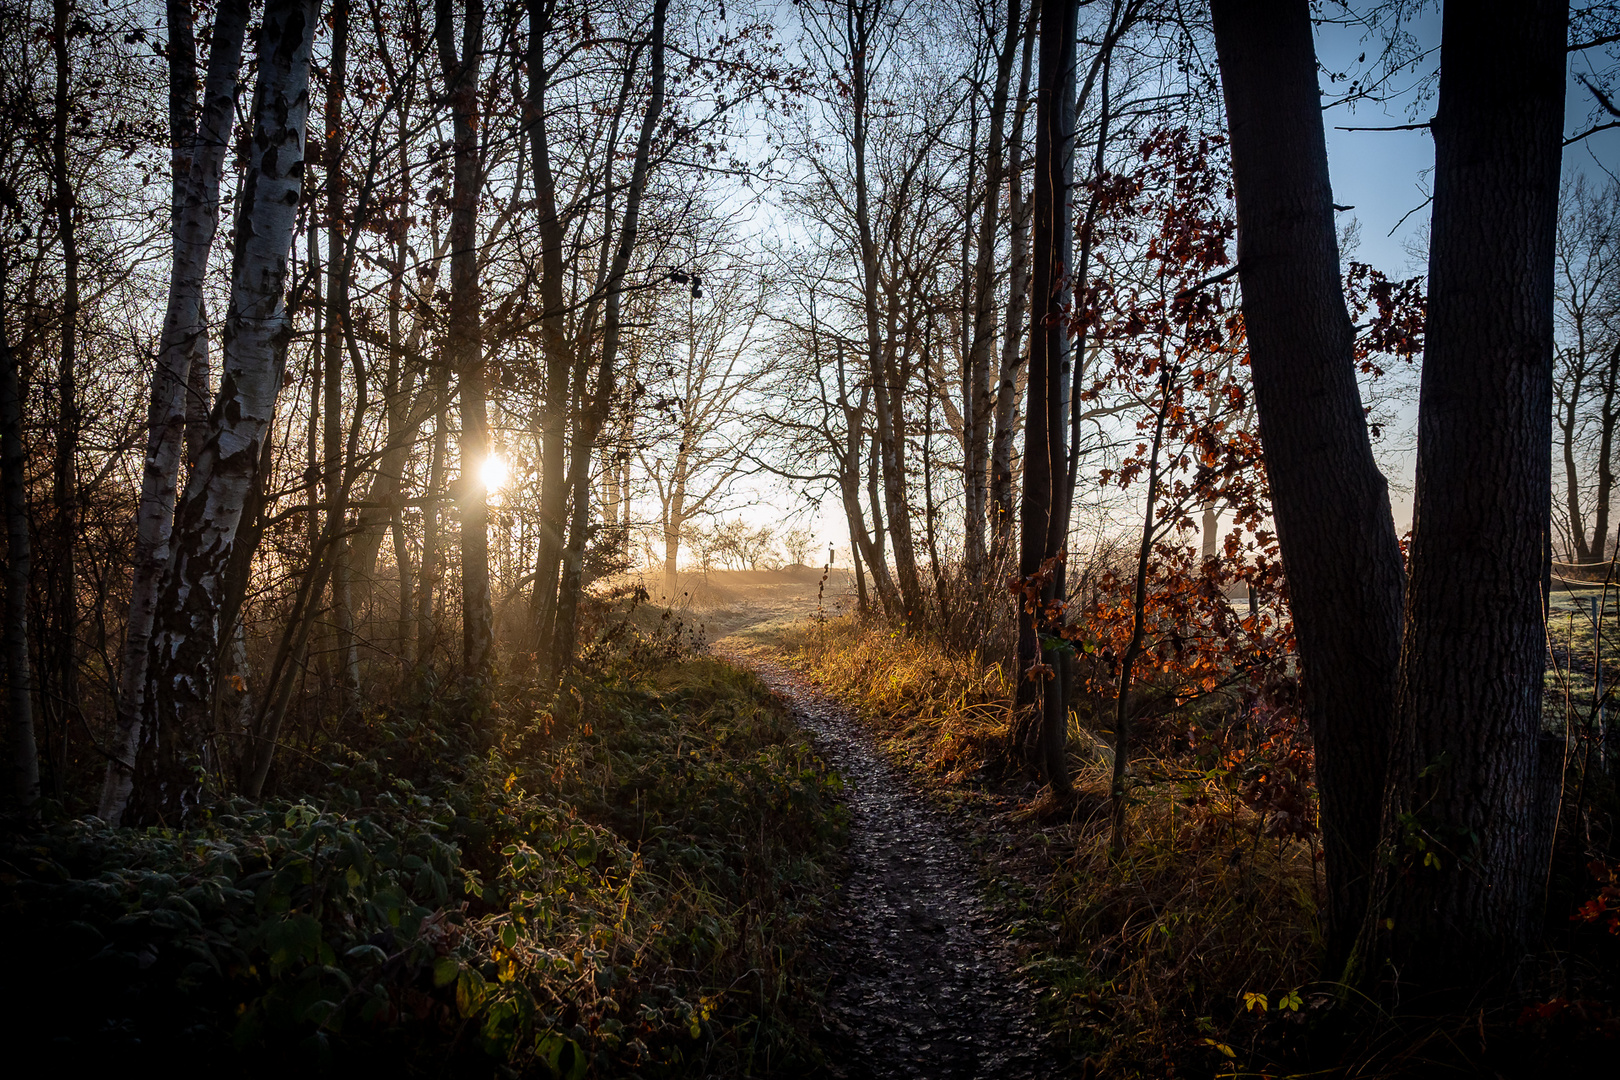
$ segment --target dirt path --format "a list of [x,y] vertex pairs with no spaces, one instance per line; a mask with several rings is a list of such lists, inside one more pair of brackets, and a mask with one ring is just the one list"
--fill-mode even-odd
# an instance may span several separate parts
[[1033,992],[1012,973],[1010,958],[999,948],[980,901],[971,859],[954,837],[950,819],[930,808],[884,758],[855,717],[785,667],[762,660],[755,654],[731,657],[755,669],[772,688],[785,696],[825,759],[840,771],[847,784],[851,832],[848,874],[841,904],[825,935],[832,976],[828,1003],[831,1022],[823,1043],[834,1076],[852,1079],[887,1077],[972,1078],[1029,1078],[1064,1076],[1034,1019]]

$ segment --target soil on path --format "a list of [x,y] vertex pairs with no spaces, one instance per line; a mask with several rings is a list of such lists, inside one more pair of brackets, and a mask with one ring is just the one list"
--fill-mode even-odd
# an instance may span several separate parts
[[848,871],[840,903],[823,934],[830,979],[824,1047],[832,1075],[850,1080],[895,1077],[964,1078],[1040,1078],[1067,1075],[1035,1018],[1034,990],[1015,976],[1012,958],[1000,947],[982,904],[969,855],[955,839],[950,819],[931,808],[887,762],[857,718],[789,669],[761,658],[757,647],[744,655],[720,642],[717,650],[754,669],[767,684],[784,696],[822,755],[845,779],[850,820]]

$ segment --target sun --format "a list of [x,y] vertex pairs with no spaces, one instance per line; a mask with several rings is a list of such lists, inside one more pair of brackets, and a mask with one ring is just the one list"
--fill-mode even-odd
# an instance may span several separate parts
[[504,487],[508,480],[509,474],[507,463],[499,454],[491,453],[483,462],[479,470],[480,480],[487,494],[496,494]]

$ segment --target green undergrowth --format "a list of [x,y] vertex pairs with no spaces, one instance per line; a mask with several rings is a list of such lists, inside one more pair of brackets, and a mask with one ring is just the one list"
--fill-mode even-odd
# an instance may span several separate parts
[[406,703],[370,712],[348,741],[316,745],[281,781],[303,793],[255,806],[219,801],[186,830],[111,828],[89,817],[10,823],[0,843],[0,908],[17,944],[9,959],[22,999],[7,1018],[36,1045],[58,1044],[63,1054],[227,1060],[237,1074],[277,1072],[290,1064],[341,1069],[390,1067],[410,1074],[559,1076],[754,1076],[803,1074],[816,1066],[804,1010],[814,1006],[801,957],[805,929],[827,898],[844,829],[839,779],[820,762],[763,685],[746,671],[670,649],[599,650],[558,696],[499,695],[494,720],[469,719],[470,701],[430,685]]

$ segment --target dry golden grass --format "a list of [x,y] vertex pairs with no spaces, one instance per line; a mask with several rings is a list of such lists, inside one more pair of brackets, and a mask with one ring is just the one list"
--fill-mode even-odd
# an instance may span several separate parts
[[1101,739],[1071,715],[1071,763],[1078,797],[1060,804],[1004,768],[1012,686],[1002,669],[949,653],[927,640],[839,618],[796,628],[782,642],[794,661],[873,724],[890,753],[945,802],[967,815],[988,885],[1025,957],[1024,972],[1043,986],[1049,1021],[1103,1076],[1276,1075],[1275,1062],[1291,1056],[1312,1015],[1330,1003],[1330,988],[1317,984],[1318,929],[1313,845],[1264,837],[1262,822],[1239,801],[1219,770],[1199,770],[1186,760],[1133,756],[1134,787],[1128,815],[1130,842],[1122,860],[1109,860],[1105,817],[1109,778]]

